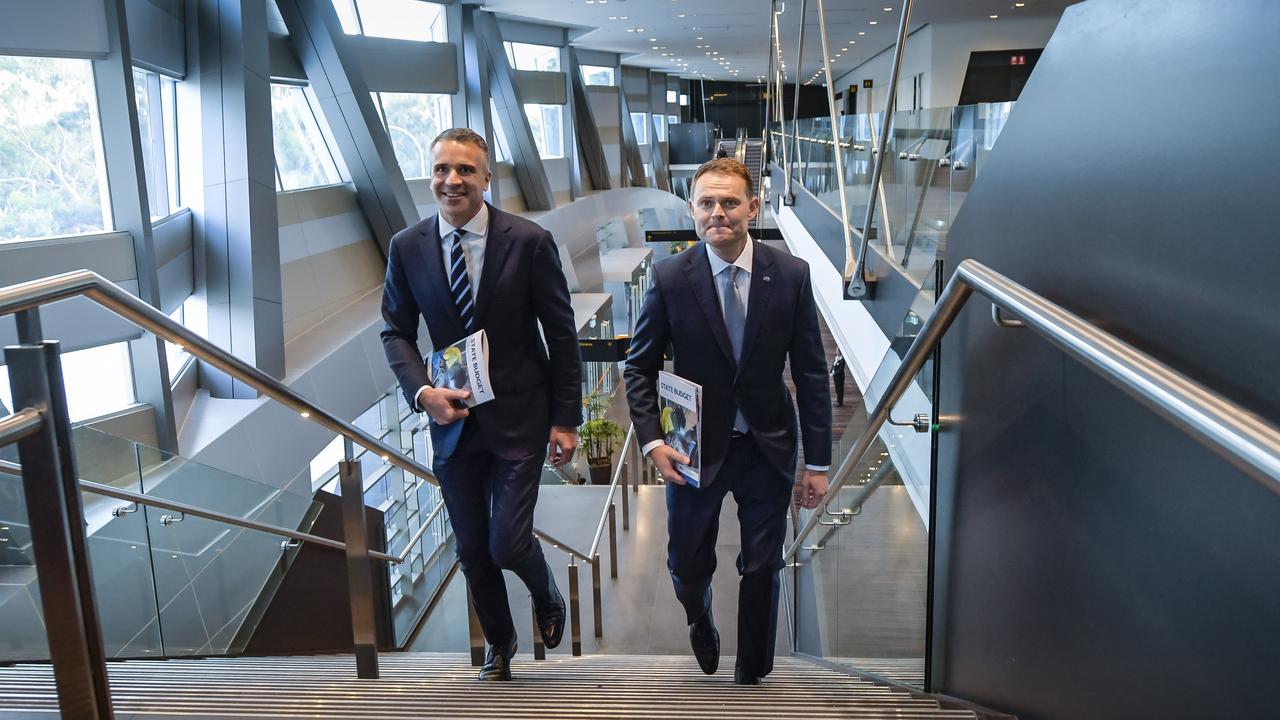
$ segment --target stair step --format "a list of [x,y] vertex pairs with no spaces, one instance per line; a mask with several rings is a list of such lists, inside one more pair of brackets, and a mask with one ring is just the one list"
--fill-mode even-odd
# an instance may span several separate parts
[[[798,658],[777,658],[774,671],[760,688],[731,685],[732,657],[721,658],[722,672],[712,677],[700,673],[692,657],[602,655],[534,660],[522,654],[512,666],[517,680],[510,683],[478,683],[467,654],[396,653],[381,655],[379,680],[355,679],[354,660],[350,655],[328,656],[113,662],[108,665],[114,706],[119,715],[141,714],[180,715],[184,717],[461,718],[503,716],[513,718],[639,718],[676,717],[767,719],[796,716],[811,718],[975,718],[973,712],[940,709],[937,702],[839,673]],[[0,712],[57,713],[57,702],[50,665],[19,665],[0,669]]]

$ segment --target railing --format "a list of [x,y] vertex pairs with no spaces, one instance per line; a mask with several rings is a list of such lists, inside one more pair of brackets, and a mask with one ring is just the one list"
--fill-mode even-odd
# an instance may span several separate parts
[[[16,413],[0,422],[0,445],[17,443],[47,630],[63,713],[77,717],[111,717],[110,697],[106,679],[102,635],[94,599],[80,496],[80,478],[76,475],[58,343],[43,341],[39,307],[74,297],[85,297],[209,364],[320,425],[428,482],[439,484],[430,469],[310,401],[261,370],[227,352],[96,273],[82,270],[0,288],[0,316],[15,314],[20,346],[5,349]],[[339,544],[285,528],[263,525],[253,528],[346,552],[357,674],[360,678],[377,678],[378,668],[370,558],[399,563],[399,558],[370,550],[366,533],[361,476],[358,463],[346,459],[339,463],[344,542]],[[169,508],[206,517],[213,515],[197,507]],[[129,501],[159,504],[155,498],[129,493]],[[92,492],[107,491],[106,487],[88,487]]]
[[[827,508],[853,476],[855,467],[873,443],[889,415],[972,294],[976,292],[992,302],[992,319],[999,326],[1032,330],[1160,415],[1274,492],[1280,493],[1280,429],[1232,402],[973,259],[963,261],[940,296],[935,311],[927,318],[869,418],[867,425],[832,478],[828,491],[783,555],[789,563],[802,551],[809,553],[820,551],[827,536],[809,544],[808,537],[820,524],[836,529],[848,522],[821,520],[830,515],[849,515],[843,511],[832,514]],[[872,482],[855,499],[855,505],[865,501],[879,484]]]

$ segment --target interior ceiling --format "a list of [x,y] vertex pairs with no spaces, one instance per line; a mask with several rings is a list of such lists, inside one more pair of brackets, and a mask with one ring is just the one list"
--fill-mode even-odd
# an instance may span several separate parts
[[[484,0],[483,7],[505,17],[570,27],[573,47],[622,53],[624,64],[670,72],[681,77],[747,81],[762,80],[768,69],[770,0]],[[894,44],[904,0],[827,0],[823,3],[833,76],[840,76]],[[909,28],[913,31],[927,24],[978,21],[996,23],[1022,17],[1058,15],[1077,0],[914,0]],[[788,82],[794,79],[800,17],[804,0],[777,0],[782,57]],[[808,0],[805,15],[805,46],[800,69],[800,81],[808,81],[821,66],[822,53],[817,0]]]

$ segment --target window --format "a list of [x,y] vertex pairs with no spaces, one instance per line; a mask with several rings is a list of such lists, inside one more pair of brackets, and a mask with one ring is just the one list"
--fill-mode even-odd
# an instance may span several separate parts
[[562,106],[558,105],[548,105],[526,104],[524,109],[541,158],[554,158],[563,157],[563,143]]
[[493,155],[493,161],[496,163],[510,160],[511,156],[495,102],[490,98],[490,109],[494,132],[494,147],[490,147]]
[[680,120],[679,115],[668,115],[668,124],[671,125],[679,124]]
[[341,181],[334,158],[330,153],[303,87],[280,84],[272,84],[273,131],[278,191],[334,184]]
[[648,143],[647,122],[646,113],[631,113],[631,119],[636,135],[636,141],[638,145],[644,145]]
[[447,42],[447,24],[444,5],[418,0],[332,0],[344,30],[348,34],[361,34],[377,37],[420,41]]
[[[208,337],[208,323],[207,308],[205,304],[200,298],[193,294],[186,299],[169,317],[178,322],[202,337]],[[165,346],[168,370],[171,382],[175,382],[180,371],[192,357],[182,346],[165,341]]]
[[664,115],[659,115],[655,114],[653,117],[655,132],[655,140],[659,142],[667,142],[667,124],[668,118]]
[[666,90],[666,103],[678,103],[678,92],[675,90]]
[[[74,422],[95,418],[123,409],[136,401],[128,343],[121,342],[62,354],[61,361],[70,418]],[[13,401],[7,368],[0,368],[0,402],[12,409]]]
[[427,178],[431,176],[430,161],[430,143],[439,133],[452,126],[451,96],[442,94],[400,93],[373,93],[375,102],[391,140],[404,178]]
[[679,96],[679,105],[683,107],[689,105],[689,99],[687,94],[681,93]]
[[559,56],[560,52],[558,47],[514,42],[504,42],[505,51],[509,62],[514,69],[520,70],[543,71],[560,71]]
[[582,65],[581,68],[584,82],[586,85],[607,86],[615,86],[614,68],[604,66]]
[[107,229],[106,193],[100,177],[104,176],[99,134],[95,129],[96,106],[89,61],[79,60],[0,56],[0,241],[93,232]]
[[176,81],[158,74],[136,68],[133,72],[136,105],[139,123],[139,131],[151,218],[166,217],[179,208],[178,182],[176,106]]

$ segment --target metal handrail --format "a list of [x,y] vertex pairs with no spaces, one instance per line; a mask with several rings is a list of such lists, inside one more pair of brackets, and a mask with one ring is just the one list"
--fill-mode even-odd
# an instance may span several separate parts
[[37,308],[43,305],[78,296],[86,297],[140,327],[184,349],[191,354],[314,422],[381,456],[383,460],[438,486],[439,482],[431,470],[364,431],[330,413],[251,364],[227,352],[95,272],[85,269],[0,288],[0,316]]
[[629,426],[621,448],[620,458],[604,501],[603,507],[591,545],[587,555],[592,558],[596,556],[608,518],[610,506],[621,478],[625,463],[626,452],[634,437],[635,431],[634,424]]
[[[222,523],[311,543],[344,552],[347,546],[343,542],[267,523],[246,519],[180,502],[156,497],[86,480],[80,478],[79,485],[84,491],[112,498],[173,511]],[[405,551],[398,556],[376,551],[369,551],[369,557],[401,565],[407,560],[413,547],[421,538],[430,524],[445,507],[442,499],[422,522],[418,530],[406,545]],[[21,477],[21,465],[0,459],[0,472]]]
[[1280,428],[1039,295],[973,259],[962,261],[942,293],[933,314],[927,319],[869,418],[868,424],[835,475],[824,498],[784,555],[787,561],[794,557],[840,490],[852,476],[857,461],[868,449],[895,406],[974,291],[1022,322],[1021,326],[1036,332],[1070,356],[1096,372],[1275,493],[1280,493]]
[[37,432],[44,418],[41,411],[31,408],[27,408],[0,419],[0,448],[9,445]]
[[592,561],[592,556],[577,550],[567,543],[560,540],[541,530],[534,528],[532,533],[538,538],[551,544],[554,548],[559,549],[569,555],[590,564]]

